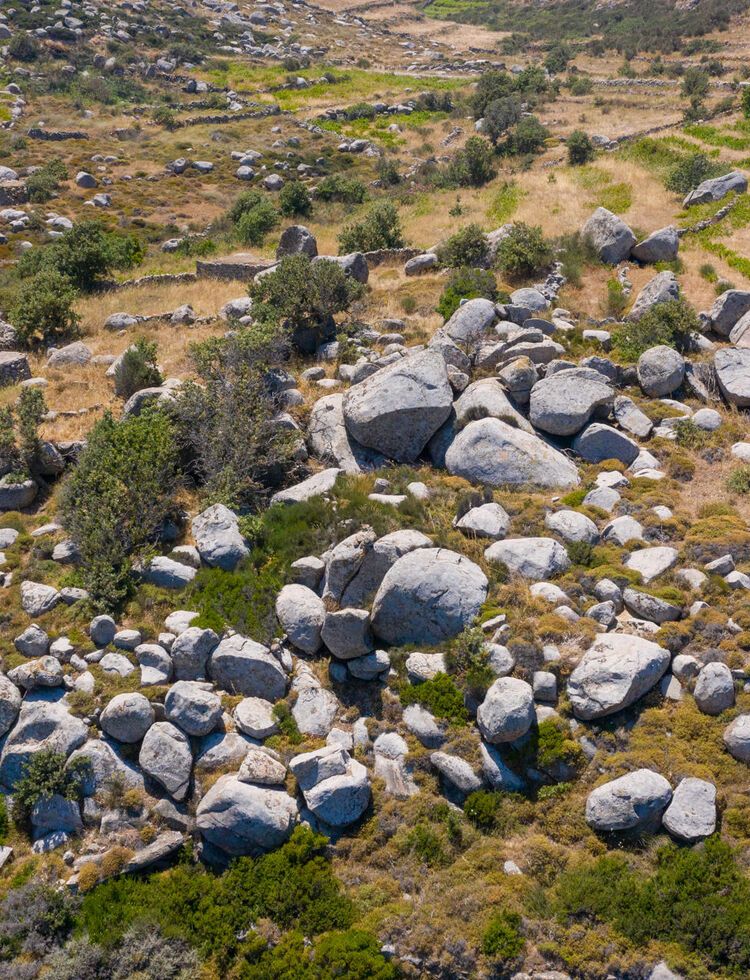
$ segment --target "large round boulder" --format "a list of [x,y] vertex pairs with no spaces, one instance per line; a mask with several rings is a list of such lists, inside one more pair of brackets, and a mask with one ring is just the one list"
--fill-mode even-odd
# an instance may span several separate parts
[[735,693],[734,682],[730,668],[721,662],[711,662],[704,666],[701,670],[696,681],[694,693],[695,700],[699,708],[704,714],[717,715],[733,706],[735,701]]
[[669,395],[680,387],[684,379],[685,373],[685,363],[683,357],[673,348],[664,345],[660,345],[649,349],[640,356],[637,365],[637,374],[640,387],[647,396],[654,398],[661,398]]
[[218,780],[202,799],[197,809],[196,818],[197,827],[206,841],[231,855],[254,855],[277,848],[289,838],[298,818],[298,803],[282,789],[256,785],[241,781],[234,775],[225,775]]
[[598,636],[570,676],[568,683],[568,694],[575,716],[580,719],[590,720],[608,716],[632,704],[655,686],[670,665],[670,655],[668,651],[652,641],[634,635],[613,633]]
[[379,638],[395,647],[409,643],[436,644],[453,637],[469,626],[478,614],[487,596],[488,580],[480,568],[463,555],[441,548],[426,548],[411,552],[398,559],[385,576],[376,594],[372,609],[372,630]]
[[588,423],[593,415],[607,414],[612,407],[614,399],[614,390],[598,372],[575,369],[568,369],[556,373],[537,382],[531,390],[529,409],[529,419],[536,428],[553,435],[568,436],[576,434]]
[[535,435],[514,427],[497,418],[485,418],[469,423],[455,436],[445,452],[445,466],[452,475],[460,476],[473,483],[492,486],[515,485],[533,485],[549,488],[569,488],[578,485],[579,477],[575,464]]
[[348,431],[359,443],[399,462],[413,462],[420,454],[429,440],[448,417],[452,406],[452,390],[449,383],[445,361],[438,351],[429,349],[401,358],[393,364],[378,371],[346,392],[343,402],[344,419]]
[[492,744],[511,742],[527,733],[535,719],[533,692],[531,686],[525,681],[511,677],[497,679],[490,687],[477,711],[477,724],[484,740]]
[[188,735],[198,737],[207,735],[217,727],[221,719],[223,711],[220,696],[203,684],[187,681],[178,681],[168,691],[165,700],[165,713],[168,720],[177,726]]
[[130,743],[135,743],[140,741],[154,722],[154,710],[146,697],[138,693],[125,693],[114,696],[102,711],[100,718],[100,725],[103,731],[119,742]]
[[599,207],[584,225],[581,231],[582,236],[590,241],[601,261],[607,264],[616,265],[628,257],[637,240],[631,229],[619,218],[607,209]]
[[673,797],[670,785],[663,776],[649,769],[643,768],[599,786],[590,793],[586,805],[586,820],[592,828],[600,832],[648,831],[652,832],[658,830],[662,815]]
[[742,714],[737,717],[728,725],[723,734],[723,739],[729,753],[740,762],[750,763],[750,714]]
[[224,638],[213,652],[209,665],[210,676],[219,687],[228,692],[245,696],[260,697],[275,701],[285,696],[287,685],[287,677],[280,663],[267,648],[251,639],[236,634]]
[[276,615],[291,643],[304,653],[315,654],[321,646],[321,632],[326,616],[326,610],[322,599],[308,587],[297,584],[283,586],[276,600]]

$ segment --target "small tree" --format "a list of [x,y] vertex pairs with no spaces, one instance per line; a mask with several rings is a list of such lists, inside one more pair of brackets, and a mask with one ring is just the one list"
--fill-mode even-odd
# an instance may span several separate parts
[[487,107],[484,117],[484,132],[495,146],[501,136],[505,135],[508,130],[520,120],[522,112],[520,100],[515,95],[492,101]]
[[499,148],[499,152],[504,155],[524,155],[536,153],[544,147],[545,142],[549,135],[548,131],[535,116],[529,116],[520,120],[514,129]]
[[16,783],[13,792],[13,819],[17,824],[24,825],[28,823],[34,806],[40,801],[58,795],[70,800],[81,800],[83,782],[89,769],[89,762],[84,759],[76,760],[66,767],[66,756],[51,750],[44,749],[33,754],[24,765],[21,777]]
[[451,186],[481,187],[492,179],[495,175],[492,148],[488,141],[478,136],[471,136],[466,142],[463,148],[457,152],[447,169],[446,176],[447,181]]
[[312,211],[312,201],[305,185],[298,181],[291,181],[283,185],[279,195],[279,209],[284,216],[309,216]]
[[462,299],[485,298],[495,301],[497,297],[497,287],[494,275],[489,270],[461,267],[451,272],[436,309],[446,321],[459,306]]
[[580,130],[576,130],[570,134],[567,140],[567,144],[568,160],[571,165],[582,165],[591,161],[595,156],[595,147],[589,136],[584,132]]
[[544,239],[541,227],[528,225],[522,222],[514,222],[509,233],[500,243],[497,250],[497,266],[511,279],[520,279],[533,275],[549,264],[552,257],[552,251],[549,245]]
[[117,395],[126,400],[139,390],[161,385],[163,380],[157,364],[157,344],[141,337],[125,351],[115,371],[115,390]]
[[472,103],[472,111],[476,119],[484,117],[490,103],[508,97],[514,91],[514,81],[510,73],[491,70],[485,72],[480,76]]
[[16,330],[20,343],[28,347],[46,346],[63,341],[67,341],[79,336],[79,318],[73,307],[79,294],[68,277],[53,268],[42,269],[34,278],[22,282],[10,314],[10,320]]
[[97,287],[101,281],[115,269],[128,269],[142,262],[144,250],[137,238],[107,231],[99,221],[85,221],[77,224],[60,238],[42,248],[36,248],[24,254],[18,265],[19,274],[25,278],[38,275],[44,269],[54,270],[67,278],[80,291],[89,291]]
[[253,317],[259,323],[282,328],[293,343],[306,349],[314,349],[325,335],[333,331],[335,315],[348,309],[352,302],[362,294],[363,286],[347,275],[337,263],[325,260],[313,262],[305,255],[296,255],[283,258],[275,270],[251,284],[248,291],[253,300]]
[[178,484],[177,451],[174,424],[162,409],[148,408],[139,415],[116,422],[108,412],[93,426],[77,465],[64,485],[61,502],[62,521],[81,554],[80,575],[96,606],[105,609],[115,609],[129,593],[131,578],[131,561],[145,554],[172,509]]
[[340,174],[331,174],[321,180],[315,191],[316,197],[324,201],[336,201],[351,204],[357,204],[362,203],[367,195],[366,187],[362,182],[354,178],[350,178]]
[[488,249],[487,240],[481,228],[473,223],[466,226],[454,234],[441,245],[438,250],[439,259],[442,265],[454,268],[462,266],[471,267],[479,267],[485,265],[487,261]]
[[53,158],[29,176],[26,183],[29,200],[35,203],[44,203],[54,196],[59,187],[60,182],[68,179],[68,172],[62,161],[58,158]]
[[690,67],[686,71],[683,77],[682,94],[686,97],[697,102],[703,99],[709,93],[710,81],[708,73],[700,68],[696,67]]
[[371,251],[379,249],[401,248],[405,244],[397,209],[391,201],[382,200],[375,203],[363,219],[345,227],[339,236],[340,251],[344,254],[357,251]]
[[237,236],[242,243],[248,245],[261,245],[269,231],[277,225],[279,218],[278,213],[270,200],[263,198],[256,206],[242,213],[236,225]]
[[678,194],[687,194],[707,178],[719,175],[723,168],[703,154],[692,154],[673,166],[666,177],[665,184],[668,190]]
[[0,458],[3,468],[0,472],[13,474],[21,481],[30,476],[34,476],[38,473],[41,444],[39,429],[47,412],[47,408],[41,388],[22,388],[16,406],[7,405],[0,409]]
[[612,332],[613,347],[625,361],[635,361],[647,350],[655,346],[664,345],[674,347],[679,350],[686,350],[692,333],[700,332],[700,322],[694,310],[683,299],[655,305],[636,321],[623,324]]

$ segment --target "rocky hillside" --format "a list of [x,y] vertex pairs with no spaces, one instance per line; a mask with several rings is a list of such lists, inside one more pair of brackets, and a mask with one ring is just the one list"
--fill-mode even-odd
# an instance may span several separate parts
[[412,980],[702,980],[750,976],[750,98],[742,29],[651,53],[645,41],[623,65],[615,42],[567,48],[539,27],[508,69],[490,31],[430,21],[411,8],[325,8],[303,3],[62,2],[1,10],[0,365],[0,980]]

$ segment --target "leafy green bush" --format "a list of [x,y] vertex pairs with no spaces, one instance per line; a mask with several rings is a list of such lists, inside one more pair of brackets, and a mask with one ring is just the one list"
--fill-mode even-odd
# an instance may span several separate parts
[[399,975],[397,968],[386,960],[375,937],[361,930],[351,929],[346,931],[332,932],[320,937],[311,948],[300,931],[295,931],[285,935],[277,945],[270,948],[259,936],[255,942],[258,958],[246,951],[245,958],[251,961],[241,969],[240,980],[322,980],[395,980]]
[[25,825],[28,821],[35,805],[42,799],[49,799],[56,794],[70,800],[81,800],[83,782],[90,764],[84,759],[74,761],[67,769],[65,755],[44,749],[33,754],[25,764],[20,778],[13,788],[13,808],[12,813],[15,824]]
[[510,96],[515,87],[513,78],[509,73],[492,70],[484,72],[479,78],[472,101],[472,111],[476,119],[484,117],[490,104]]
[[169,131],[173,131],[176,127],[177,119],[174,110],[164,104],[153,110],[151,117],[155,124],[163,127]]
[[189,382],[182,386],[173,406],[178,440],[186,457],[189,470],[206,500],[239,507],[262,502],[270,488],[278,485],[282,479],[294,477],[294,443],[289,431],[277,425],[274,420],[280,409],[279,389],[272,382],[271,368],[280,362],[288,347],[278,330],[252,327],[191,346],[190,354],[199,382]]
[[62,161],[58,158],[53,158],[35,171],[28,177],[26,184],[29,200],[34,203],[43,203],[51,199],[59,188],[60,182],[68,179],[68,172]]
[[616,931],[638,946],[653,940],[673,944],[700,957],[706,969],[723,976],[744,976],[750,969],[750,881],[736,862],[731,847],[714,834],[700,848],[684,849],[668,844],[658,848],[654,872],[646,878],[631,870],[625,857],[618,854],[607,855],[562,873],[553,894],[553,907],[559,919],[578,921],[584,916],[609,923]]
[[251,284],[248,291],[253,301],[253,316],[256,322],[283,329],[294,345],[306,352],[312,353],[323,339],[335,332],[334,316],[349,309],[352,303],[362,295],[364,286],[347,275],[337,263],[325,260],[313,262],[304,254],[284,257],[274,270]]
[[318,185],[315,192],[316,196],[324,201],[337,201],[342,203],[355,204],[362,203],[365,199],[367,192],[365,185],[360,181],[354,178],[347,177],[341,174],[332,174],[322,179]]
[[678,194],[687,194],[706,179],[720,175],[726,168],[700,153],[696,153],[689,156],[674,165],[669,171],[665,180],[665,185],[668,190]]
[[163,411],[147,409],[138,416],[116,422],[108,412],[89,432],[87,444],[63,488],[61,510],[65,526],[81,553],[80,575],[96,607],[113,609],[127,596],[131,582],[131,560],[145,553],[172,509],[178,484],[177,451],[174,425]]
[[618,279],[613,277],[608,280],[607,285],[607,314],[617,320],[621,319],[628,305],[628,297],[622,282]]
[[25,62],[32,62],[39,56],[39,48],[36,42],[28,35],[20,31],[13,34],[8,45],[8,53],[11,58]]
[[659,304],[651,308],[637,321],[624,323],[613,330],[612,335],[613,347],[625,361],[636,361],[642,353],[654,346],[663,345],[674,347],[679,350],[683,350],[687,347],[691,333],[700,332],[700,323],[694,310],[683,299]]
[[521,933],[521,918],[518,913],[503,910],[494,914],[482,936],[482,950],[484,954],[494,959],[505,960],[512,960],[518,957],[524,949],[525,940]]
[[273,229],[278,223],[279,219],[278,213],[272,202],[268,198],[262,197],[256,206],[243,211],[237,221],[235,227],[237,236],[240,242],[245,245],[261,245],[269,231]]
[[44,268],[32,279],[22,281],[10,314],[10,319],[17,332],[20,343],[28,347],[47,346],[69,341],[79,335],[79,318],[73,307],[79,293],[68,278],[53,268]]
[[118,396],[126,400],[139,390],[161,385],[163,380],[161,373],[157,365],[157,343],[148,341],[145,337],[140,337],[125,351],[115,371],[114,379],[115,383],[115,390]]
[[447,321],[459,306],[461,299],[484,298],[497,301],[498,293],[494,275],[489,270],[461,267],[451,271],[437,306],[437,310]]
[[41,444],[39,429],[47,412],[47,408],[42,390],[33,387],[22,389],[15,406],[7,405],[0,408],[0,457],[9,469],[10,474],[16,474],[20,481],[38,474]]
[[377,173],[379,182],[382,187],[393,187],[398,185],[401,181],[401,177],[397,165],[393,160],[383,157],[382,156],[378,163]]
[[305,185],[299,181],[290,181],[284,184],[279,194],[279,209],[284,216],[309,216],[312,212],[312,201]]
[[566,142],[568,157],[568,162],[572,165],[582,165],[591,161],[595,156],[595,147],[589,136],[584,132],[580,130],[576,130],[569,135]]
[[462,149],[458,150],[447,167],[442,182],[445,186],[454,187],[482,187],[492,179],[495,175],[492,146],[488,141],[478,136],[473,136],[468,138]]
[[374,204],[362,220],[345,226],[338,239],[341,253],[343,254],[359,251],[365,252],[381,249],[392,249],[404,247],[405,242],[397,210],[394,204],[390,201],[381,200]]
[[452,640],[446,653],[446,663],[449,672],[466,691],[476,698],[482,699],[486,690],[495,678],[489,664],[489,660],[484,633],[479,626],[465,630]]
[[478,829],[488,832],[495,828],[496,818],[501,805],[500,794],[486,790],[478,790],[471,793],[465,800],[463,809],[466,816]]
[[589,77],[583,76],[574,76],[569,83],[569,91],[572,96],[582,96],[590,94],[593,89],[593,82]]
[[465,267],[480,267],[486,264],[488,252],[487,240],[481,228],[476,224],[472,223],[462,228],[447,239],[438,249],[438,257],[441,264],[452,268]]
[[534,154],[543,148],[550,132],[545,128],[536,116],[529,116],[521,119],[505,140],[498,148],[499,154],[507,156],[517,156]]
[[52,270],[67,278],[74,287],[83,291],[90,291],[98,286],[112,271],[130,269],[142,261],[144,253],[143,247],[135,237],[107,231],[99,221],[82,221],[64,233],[62,237],[44,246],[24,253],[18,265],[19,274],[25,278],[38,275],[42,270]]
[[522,113],[522,103],[515,95],[495,100],[488,104],[484,116],[483,132],[495,146],[499,139],[514,125],[520,120]]
[[464,705],[463,695],[461,691],[447,674],[438,673],[435,677],[418,684],[403,687],[400,696],[402,704],[406,705],[415,703],[423,705],[435,716],[455,724],[462,725],[468,723],[468,714]]
[[736,468],[731,472],[726,481],[726,487],[730,492],[742,495],[750,494],[750,465],[743,465]]
[[568,556],[574,565],[588,566],[592,558],[592,546],[589,542],[581,541],[574,541],[568,543],[566,548]]
[[530,226],[522,222],[513,222],[509,233],[500,243],[497,250],[497,264],[501,271],[512,280],[525,278],[537,273],[551,262],[552,254],[551,248],[544,238],[540,226]]

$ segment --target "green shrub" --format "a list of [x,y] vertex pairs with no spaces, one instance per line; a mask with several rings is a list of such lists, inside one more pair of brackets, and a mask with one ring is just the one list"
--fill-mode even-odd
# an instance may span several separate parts
[[525,947],[525,940],[520,931],[521,925],[521,918],[518,913],[503,910],[494,914],[484,932],[482,938],[482,950],[484,954],[494,959],[505,960],[512,960],[518,957]]
[[447,239],[438,249],[438,256],[441,264],[452,268],[465,267],[481,267],[486,263],[488,254],[487,240],[481,228],[476,224],[472,223],[462,228]]
[[711,160],[703,154],[697,153],[689,156],[674,165],[669,171],[665,180],[665,185],[667,189],[675,193],[685,195],[706,179],[717,176],[725,171],[725,167]]
[[401,181],[401,177],[397,165],[393,160],[383,157],[378,162],[377,174],[381,186],[386,187],[393,187],[398,185]]
[[628,297],[622,283],[619,279],[612,277],[607,282],[607,314],[620,321],[628,305]]
[[593,82],[589,77],[583,76],[574,76],[569,83],[569,90],[571,95],[575,97],[587,95],[591,93],[593,89]]
[[79,318],[74,309],[78,293],[69,279],[54,268],[44,268],[32,279],[22,281],[10,314],[10,319],[17,332],[20,343],[27,347],[48,346],[67,341],[79,336]]
[[279,209],[284,216],[309,216],[312,212],[312,201],[305,185],[299,181],[290,181],[284,184],[279,194]]
[[163,127],[169,131],[173,131],[176,127],[177,119],[174,110],[163,104],[152,111],[151,118],[155,124]]
[[545,128],[536,116],[529,116],[521,119],[505,140],[498,148],[498,152],[502,155],[527,155],[536,153],[543,148],[550,132]]
[[162,411],[146,409],[141,415],[115,422],[109,412],[93,426],[77,465],[65,482],[60,506],[64,525],[81,553],[80,576],[96,607],[114,609],[127,596],[131,582],[131,560],[145,553],[172,509],[178,483],[177,450],[174,425]]
[[580,130],[576,130],[569,135],[566,142],[568,157],[568,162],[572,165],[582,165],[588,163],[593,160],[596,154],[595,147],[589,136],[584,132]]
[[483,132],[495,146],[499,139],[514,125],[518,123],[522,115],[522,103],[515,95],[493,101],[487,106],[484,118]]
[[696,66],[688,68],[685,72],[682,85],[682,94],[688,98],[697,100],[705,98],[709,91],[710,83],[709,73]]
[[28,35],[19,31],[13,35],[8,44],[8,53],[11,58],[25,62],[32,62],[38,57],[39,51],[37,43]]
[[374,204],[362,220],[345,226],[338,239],[341,253],[345,254],[357,251],[367,252],[382,249],[392,249],[404,247],[405,243],[397,210],[393,202],[381,200]]
[[654,872],[645,878],[631,870],[624,855],[606,855],[594,861],[563,872],[554,891],[553,904],[557,916],[564,921],[579,921],[584,917],[606,922],[638,947],[652,941],[671,943],[701,958],[706,969],[725,976],[744,976],[750,969],[750,881],[736,862],[731,847],[714,834],[699,848],[681,849],[672,844],[663,845],[657,852]]
[[612,332],[613,349],[626,361],[637,361],[641,354],[654,346],[663,345],[674,347],[679,350],[686,349],[691,334],[700,331],[700,323],[694,310],[682,300],[677,300],[658,304],[650,309],[637,321],[624,323]]
[[337,201],[342,203],[355,204],[362,203],[365,199],[367,192],[365,185],[357,179],[347,177],[341,174],[332,174],[322,179],[318,185],[315,192],[317,197],[324,201]]
[[430,866],[439,866],[447,863],[448,857],[440,836],[428,823],[421,821],[409,830],[404,841],[404,849],[412,853],[421,861]]
[[541,228],[537,226],[532,227],[522,222],[513,222],[509,233],[500,243],[497,250],[497,264],[500,270],[512,280],[525,278],[537,273],[551,262],[552,254],[551,248],[544,239]]
[[349,277],[337,263],[327,260],[312,262],[305,254],[284,257],[274,271],[251,284],[248,291],[253,300],[253,317],[258,323],[281,328],[295,346],[307,352],[313,352],[324,338],[335,333],[334,316],[349,309],[350,305],[363,294],[363,285]]
[[463,809],[466,816],[478,829],[488,832],[495,828],[497,815],[501,805],[500,794],[486,790],[478,790],[471,793],[465,800]]
[[74,761],[67,769],[65,755],[44,749],[32,754],[24,765],[21,776],[13,788],[13,808],[12,813],[15,824],[24,825],[28,823],[34,806],[42,799],[49,799],[56,794],[70,800],[80,800],[82,793],[82,785],[90,764],[84,759]]
[[245,959],[252,960],[241,968],[240,980],[322,980],[395,980],[399,975],[397,968],[386,960],[375,937],[359,929],[351,929],[346,931],[329,933],[321,937],[311,947],[301,932],[295,931],[283,936],[278,944],[270,947],[260,936],[255,937],[253,951],[244,950]]
[[135,237],[107,231],[99,221],[84,221],[76,224],[58,239],[44,246],[24,253],[18,265],[19,274],[25,278],[38,275],[43,270],[52,270],[67,278],[74,287],[83,291],[90,291],[100,285],[101,281],[115,270],[130,269],[142,261],[144,253],[143,247]]
[[515,87],[513,78],[509,73],[492,70],[484,72],[479,78],[472,101],[472,111],[476,119],[484,117],[487,111],[487,107],[492,103],[510,96]]
[[486,645],[486,638],[480,626],[465,630],[451,641],[446,654],[446,663],[450,675],[456,679],[468,693],[481,700],[495,677],[489,665],[489,657]]
[[461,299],[484,298],[497,301],[498,293],[494,275],[489,270],[461,267],[451,271],[437,306],[437,310],[446,321],[459,307]]
[[750,119],[750,88],[744,87],[741,99],[741,109],[743,114],[746,119]]
[[463,148],[457,151],[452,160],[448,165],[445,172],[444,182],[447,186],[456,187],[482,187],[492,179],[495,175],[492,146],[488,141],[478,136],[471,136],[467,140]]
[[403,687],[400,695],[402,704],[406,705],[416,703],[422,705],[438,718],[446,720],[454,724],[461,725],[468,723],[468,715],[464,703],[463,695],[461,691],[447,674],[439,673],[433,678],[416,685],[411,685]]
[[575,565],[587,566],[591,563],[592,557],[592,546],[589,542],[581,541],[572,541],[567,544],[566,548],[569,559]]
[[68,172],[60,158],[53,158],[35,171],[27,178],[26,187],[30,201],[34,203],[43,203],[51,199],[59,188],[60,182],[68,179]]
[[47,408],[42,390],[35,387],[22,389],[15,406],[7,405],[0,408],[0,457],[9,469],[10,476],[15,474],[20,482],[30,476],[38,475],[41,444],[39,430],[47,412]]
[[206,500],[236,506],[258,505],[263,502],[269,489],[295,474],[293,455],[295,446],[291,433],[273,422],[280,408],[279,390],[271,383],[273,366],[280,362],[288,347],[276,328],[264,329],[253,327],[235,331],[224,337],[215,337],[190,347],[189,353],[199,381],[183,384],[173,406],[178,440],[187,458],[190,472]]
[[736,468],[731,472],[726,481],[726,487],[732,493],[743,495],[750,493],[750,465],[743,465]]
[[279,218],[278,213],[272,202],[267,198],[263,197],[255,206],[243,211],[237,221],[235,227],[237,236],[240,242],[245,245],[261,245],[265,239],[266,235],[278,224]]
[[116,394],[127,401],[134,393],[146,388],[156,387],[162,384],[163,378],[157,364],[157,344],[141,336],[125,351],[115,371],[114,380]]

